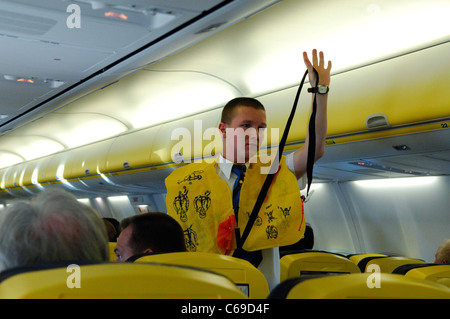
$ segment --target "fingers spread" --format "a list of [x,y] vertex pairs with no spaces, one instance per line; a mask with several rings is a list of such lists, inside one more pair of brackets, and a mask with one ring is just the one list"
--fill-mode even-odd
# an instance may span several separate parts
[[319,65],[318,64],[317,50],[315,49],[314,48],[312,52],[313,66]]
[[303,52],[303,56],[304,62],[308,69],[310,69],[312,66],[310,60],[309,60],[307,52]]
[[324,54],[321,50],[319,53],[319,59],[320,57],[319,62],[319,66],[323,68],[324,66]]

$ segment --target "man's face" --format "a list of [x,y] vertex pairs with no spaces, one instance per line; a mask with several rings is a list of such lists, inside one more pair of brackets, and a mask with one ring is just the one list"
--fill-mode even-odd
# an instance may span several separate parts
[[124,262],[130,257],[134,255],[135,253],[129,244],[131,235],[132,235],[132,227],[128,226],[121,232],[117,240],[117,243],[115,248],[114,251],[117,257],[115,262]]
[[264,134],[263,132],[266,127],[266,114],[264,110],[254,108],[245,106],[240,106],[235,109],[231,123],[220,123],[219,129],[221,130],[224,141],[224,154],[227,159],[236,163],[244,163],[246,162],[257,153],[260,145],[264,138]]

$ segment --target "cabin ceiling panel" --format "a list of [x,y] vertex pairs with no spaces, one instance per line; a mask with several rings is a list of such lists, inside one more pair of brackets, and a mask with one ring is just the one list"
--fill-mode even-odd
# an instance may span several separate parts
[[[47,136],[47,138],[57,141],[66,148],[72,148],[98,141],[118,134],[128,129],[121,121],[105,115],[97,113],[82,113],[66,114],[62,115],[57,113],[52,114],[35,122],[21,130],[10,134],[5,137],[36,136]],[[36,145],[40,144],[36,139]]]
[[[128,125],[129,129],[145,127],[170,120],[176,117],[181,117],[209,109],[213,106],[222,105],[237,95],[235,87],[215,77],[206,74],[195,72],[186,72],[180,71],[172,72],[139,71],[110,86],[83,98],[82,103],[74,103],[57,112],[61,116],[79,113],[88,113],[93,112],[115,118]],[[176,88],[176,94],[173,93]]]
[[[383,159],[376,160],[381,164],[388,166],[396,166],[400,168],[408,168],[414,171],[420,171],[428,173],[430,175],[442,175],[440,174],[450,175],[450,151],[448,150],[443,152],[418,155],[410,155],[390,157]],[[443,155],[447,155],[447,158],[438,158]]]
[[[377,139],[367,141],[363,141],[326,146],[325,156],[316,163],[314,170],[318,179],[335,181],[356,180],[361,179],[416,176],[414,174],[431,175],[450,175],[450,130],[446,129],[432,131]],[[393,146],[401,146],[405,145],[409,148],[405,150],[398,150]],[[357,165],[358,161],[362,165]]]
[[[242,21],[186,49],[153,64],[139,64],[144,70],[133,73],[137,69],[127,70],[122,74],[134,73],[119,82],[66,105],[59,105],[52,113],[13,132],[2,132],[0,139],[0,167],[3,158],[10,162],[22,158],[27,158],[31,152],[23,149],[24,145],[37,146],[54,144],[69,148],[112,136],[130,130],[160,123],[221,105],[234,96],[245,95],[258,96],[297,84],[305,69],[301,54],[315,47],[326,52],[326,59],[333,59],[333,75],[338,78],[354,68],[450,40],[447,18],[450,14],[450,3],[443,0],[419,1],[310,1],[284,0],[269,9]],[[41,23],[42,29],[18,30],[19,24],[0,27],[0,42],[3,48],[0,54],[0,124],[13,114],[17,114],[64,89],[196,15],[222,1],[172,0],[143,1],[105,0],[105,4],[142,7],[150,3],[171,9],[178,14],[176,20],[170,20],[166,28],[152,29],[148,21],[127,24],[123,21],[111,21],[99,17],[88,1],[17,0],[13,1],[0,0],[1,10],[15,13],[17,17],[24,13],[22,5],[27,5],[26,14],[35,16],[34,22]],[[364,176],[385,176],[389,174],[362,168],[351,168],[347,165],[350,160],[366,159],[388,164],[423,168],[438,173],[445,173],[449,153],[438,153],[450,149],[448,133],[443,137],[438,135],[426,137],[412,135],[411,139],[395,138],[327,147],[326,155],[317,165],[317,173],[331,178],[348,179]],[[428,76],[440,72],[440,83],[444,92],[448,83],[448,59],[440,61],[450,48],[447,43],[440,46],[439,54],[421,64],[421,68],[412,68],[416,61],[407,58],[394,69],[390,67],[398,61],[389,60],[386,69],[372,63],[370,77],[378,79],[377,94],[393,101],[397,93],[389,91],[388,79],[395,79],[404,73],[418,84],[413,93],[436,97],[440,86],[436,90],[421,91],[421,81],[434,82]],[[362,71],[358,77],[352,77],[341,87],[332,87],[342,96],[343,106],[354,93],[348,86],[364,85],[367,74]],[[82,28],[72,30],[66,26],[67,6],[72,3],[80,5],[82,12]],[[344,133],[348,126],[336,114],[343,114],[350,123],[354,117],[343,109],[333,110],[330,102],[330,126],[341,125]],[[412,142],[413,154],[399,155],[391,146]],[[29,82],[9,83],[4,75],[34,80],[43,86],[31,86]],[[98,78],[102,87],[121,74],[108,74]],[[443,104],[423,105],[424,110],[448,105],[443,93]],[[401,119],[412,114],[406,109],[398,114]],[[278,105],[274,103],[270,112],[279,113]],[[424,75],[420,70],[434,68]],[[141,61],[153,62],[150,56]],[[336,167],[331,166],[334,161],[340,162]]]
[[[62,144],[56,140],[52,140],[45,136],[24,136],[8,136],[3,139],[0,147],[7,155],[9,150],[12,152],[8,154],[14,154],[20,157],[25,160],[30,160],[60,151],[65,148]],[[0,153],[0,164],[2,157]],[[4,160],[8,159],[7,156]]]
[[[0,67],[0,81],[5,80],[5,76],[27,80],[13,85],[7,85],[0,94],[0,124],[25,112],[29,109],[90,76],[94,73],[161,37],[206,11],[223,2],[219,0],[199,1],[83,1],[43,0],[37,1],[25,0],[15,1],[1,0],[0,16],[0,41],[2,48]],[[67,9],[70,4],[80,8],[79,15],[80,26],[74,28],[70,28],[70,15],[75,12]],[[42,86],[37,93],[33,87],[38,83],[48,79],[60,81],[57,87]],[[20,98],[24,94],[30,96],[31,100]],[[251,4],[245,8],[250,11]],[[127,15],[123,18],[120,12]],[[152,61],[151,56],[147,60]]]
[[[267,10],[226,29],[200,43],[149,67],[155,70],[190,70],[213,74],[240,87],[243,95],[257,95],[283,87],[294,85],[299,81],[305,69],[302,56],[303,51],[309,52],[314,48],[325,51],[326,57],[333,60],[333,74],[368,63],[391,57],[434,41],[444,41],[449,39],[449,32],[445,22],[445,16],[450,13],[450,6],[447,1],[437,0],[432,2],[414,1],[322,1],[316,2],[285,0]],[[428,23],[418,24],[417,20],[426,18]]]

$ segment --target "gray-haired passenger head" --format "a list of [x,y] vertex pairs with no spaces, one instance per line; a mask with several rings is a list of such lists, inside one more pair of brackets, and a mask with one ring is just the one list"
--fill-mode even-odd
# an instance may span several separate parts
[[106,231],[102,220],[98,213],[88,206],[78,201],[75,196],[61,189],[42,192],[27,201],[23,200],[10,205],[0,216],[0,271],[14,267],[42,263],[70,261],[109,261],[109,255]]

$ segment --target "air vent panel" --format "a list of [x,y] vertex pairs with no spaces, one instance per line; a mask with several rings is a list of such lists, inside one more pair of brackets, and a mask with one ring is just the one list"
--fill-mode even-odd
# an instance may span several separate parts
[[5,33],[33,35],[42,35],[49,31],[55,24],[56,26],[57,21],[51,19],[29,15],[13,12],[2,10],[0,10],[0,33]]

